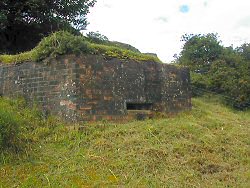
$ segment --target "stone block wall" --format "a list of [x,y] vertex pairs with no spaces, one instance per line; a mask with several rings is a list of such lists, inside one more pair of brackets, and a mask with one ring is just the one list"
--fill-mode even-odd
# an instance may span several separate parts
[[147,110],[171,113],[174,113],[191,108],[189,71],[185,68],[180,69],[170,65],[151,62],[141,62],[121,60],[116,58],[108,59],[102,56],[92,55],[86,55],[77,57],[73,55],[68,56],[63,56],[47,63],[41,62],[25,62],[17,64],[0,64],[0,95],[4,96],[15,97],[22,96],[33,104],[36,103],[44,112],[58,115],[67,120],[73,121],[111,119],[125,119],[128,115],[128,106],[135,108],[147,108]]

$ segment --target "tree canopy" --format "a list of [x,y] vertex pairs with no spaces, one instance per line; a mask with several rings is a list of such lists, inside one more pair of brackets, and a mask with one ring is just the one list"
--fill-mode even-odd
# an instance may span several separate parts
[[195,70],[199,72],[204,72],[208,71],[212,61],[216,60],[221,54],[222,52],[222,47],[218,38],[217,34],[210,33],[206,35],[197,34],[199,35],[190,34],[186,34],[182,36],[182,41],[186,42],[185,43],[183,47],[183,49],[181,53],[180,59],[179,59],[181,63],[191,67],[193,71],[194,70]]
[[245,43],[239,47],[235,48],[231,47],[226,47],[222,46],[219,40],[217,35],[212,33],[213,34],[199,35],[185,35],[181,38],[185,43],[181,52],[176,62],[189,67],[191,71],[192,87],[193,95],[198,95],[210,92],[220,94],[226,103],[236,108],[241,109],[246,109],[250,107],[250,59],[250,44]]
[[52,32],[60,30],[65,30],[77,33],[77,31],[81,30],[85,28],[87,24],[86,15],[89,11],[89,7],[94,6],[96,0],[17,0],[1,0],[0,3],[0,53],[16,53],[22,51],[28,50],[32,48],[45,36],[46,36]]

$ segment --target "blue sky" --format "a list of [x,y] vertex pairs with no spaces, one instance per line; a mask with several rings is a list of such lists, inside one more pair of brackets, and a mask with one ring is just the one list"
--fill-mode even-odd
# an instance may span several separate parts
[[167,63],[173,61],[173,55],[180,52],[183,44],[180,40],[182,35],[186,33],[203,34],[214,32],[218,34],[224,46],[229,46],[233,43],[235,47],[245,42],[250,43],[250,0],[153,0],[97,0],[95,7],[91,9],[87,17],[90,23],[85,32],[92,31],[98,31],[112,40],[128,43],[136,47],[143,52],[148,52],[157,53],[160,59]]
[[180,12],[184,13],[188,13],[189,11],[189,5],[184,4],[182,5],[181,5],[179,9],[180,11]]

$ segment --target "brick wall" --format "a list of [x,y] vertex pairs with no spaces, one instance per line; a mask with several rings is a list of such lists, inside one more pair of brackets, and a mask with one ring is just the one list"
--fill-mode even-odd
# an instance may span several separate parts
[[179,69],[170,65],[151,62],[140,62],[115,59],[107,59],[102,56],[90,55],[77,57],[73,56],[63,56],[47,63],[43,62],[26,62],[8,65],[4,64],[0,64],[0,95],[12,97],[22,96],[33,104],[35,103],[46,113],[51,113],[72,121],[83,120],[117,119],[126,118],[128,114],[126,107],[127,103],[140,104],[152,104],[152,111],[171,112],[177,112],[191,108],[189,85],[189,71],[186,69]]

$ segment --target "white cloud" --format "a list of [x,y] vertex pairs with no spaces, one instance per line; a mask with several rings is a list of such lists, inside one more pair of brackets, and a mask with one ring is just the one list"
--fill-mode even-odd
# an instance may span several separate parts
[[[157,53],[160,58],[167,63],[173,60],[173,55],[180,52],[182,44],[180,41],[182,35],[186,33],[202,33],[217,32],[224,45],[230,45],[232,44],[239,45],[244,42],[250,42],[249,12],[250,2],[246,0],[162,0],[97,0],[95,7],[90,10],[91,12],[88,16],[88,20],[91,24],[86,28],[90,31],[98,31],[107,36],[110,40],[114,40],[128,43],[138,48],[143,52],[150,52]],[[189,6],[189,11],[184,14],[180,11],[180,6],[185,5]]]
[[250,14],[249,12],[249,16],[247,16],[239,20],[236,25],[235,24],[236,29],[241,27],[245,27],[250,28]]

